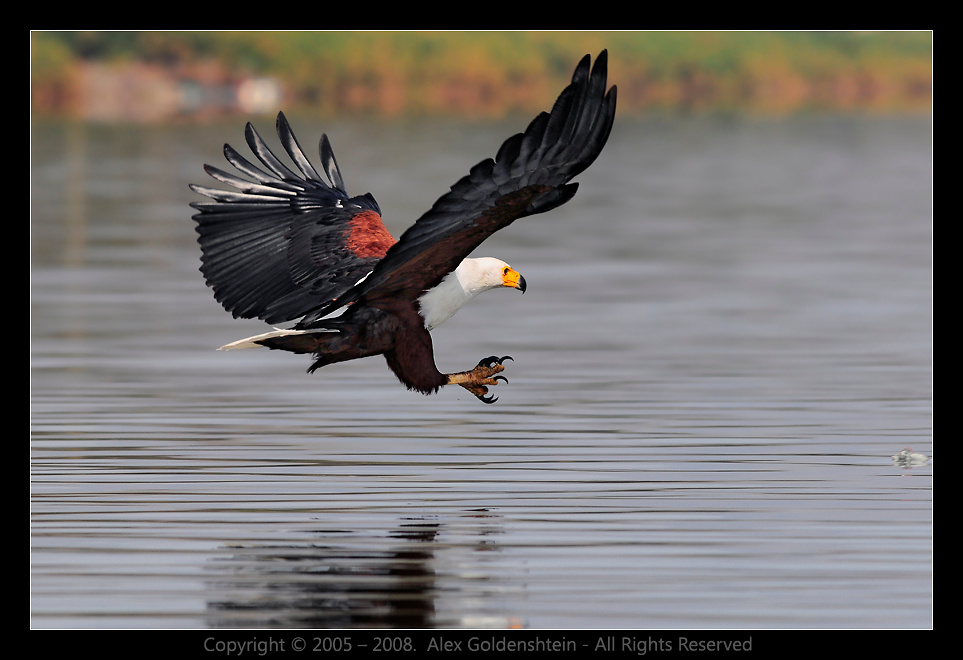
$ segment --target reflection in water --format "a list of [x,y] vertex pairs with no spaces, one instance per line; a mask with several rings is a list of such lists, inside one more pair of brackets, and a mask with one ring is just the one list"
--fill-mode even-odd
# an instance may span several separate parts
[[[302,545],[253,545],[230,548],[230,557],[216,559],[215,570],[226,575],[210,581],[210,589],[217,594],[208,603],[208,622],[212,627],[311,628],[425,628],[454,624],[436,621],[437,571],[435,561],[441,524],[427,519],[409,519],[390,532],[382,544],[368,539],[352,542],[353,532],[338,530],[318,530],[316,535],[326,541]],[[491,543],[481,538],[474,550],[485,551],[493,549]],[[488,526],[478,532],[483,536],[497,532]],[[489,518],[488,513],[472,512],[472,517]],[[509,619],[502,619],[502,624],[511,625]],[[479,624],[480,620],[459,623]]]

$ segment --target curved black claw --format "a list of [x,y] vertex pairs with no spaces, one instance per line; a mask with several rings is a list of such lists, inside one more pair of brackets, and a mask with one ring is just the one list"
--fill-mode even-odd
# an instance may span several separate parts
[[486,404],[493,404],[499,399],[493,395],[485,396],[479,395],[475,395],[479,400]]
[[513,361],[513,358],[510,356],[504,356],[500,358],[496,356],[490,356],[480,360],[477,366],[491,367],[495,365],[501,365],[505,360],[509,360]]
[[499,380],[503,381],[507,383],[509,382],[507,378],[501,375],[497,375],[492,378],[492,380]]

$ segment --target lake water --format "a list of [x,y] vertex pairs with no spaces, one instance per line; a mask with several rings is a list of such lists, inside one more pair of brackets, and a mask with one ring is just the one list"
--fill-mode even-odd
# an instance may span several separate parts
[[[620,119],[600,160],[581,176],[580,194],[561,210],[520,221],[484,244],[478,253],[502,257],[526,276],[528,292],[492,291],[433,333],[440,367],[460,371],[491,354],[512,356],[495,405],[485,406],[458,387],[429,398],[405,391],[378,357],[305,374],[310,358],[271,351],[217,352],[216,347],[266,329],[260,322],[235,320],[217,304],[201,279],[187,183],[209,183],[201,163],[226,166],[219,151],[226,140],[243,151],[243,122],[159,128],[34,124],[32,136],[30,463],[31,475],[31,624],[36,628],[412,627],[649,628],[928,628],[933,625],[932,376],[932,138],[929,118],[812,117],[764,120],[730,118]],[[395,236],[525,120],[485,126],[444,122],[377,125],[291,117],[304,146],[328,131],[351,193],[374,193]],[[907,446],[931,459],[923,466],[901,467],[890,458]],[[273,117],[255,122],[273,145]]]

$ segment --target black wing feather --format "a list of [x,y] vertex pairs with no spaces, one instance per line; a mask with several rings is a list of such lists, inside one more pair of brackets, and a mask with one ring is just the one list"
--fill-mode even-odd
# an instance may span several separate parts
[[367,279],[331,303],[321,306],[302,320],[301,327],[306,327],[335,307],[362,299],[375,306],[390,306],[402,300],[412,301],[423,291],[436,285],[491,234],[521,217],[547,211],[568,201],[576,193],[577,185],[569,182],[596,159],[608,138],[613,124],[616,102],[616,87],[607,90],[607,52],[603,50],[592,67],[588,54],[577,65],[570,85],[561,93],[550,112],[537,115],[524,132],[511,137],[499,149],[495,158],[478,163],[405,232]]
[[343,181],[332,149],[329,142],[327,135],[323,133],[319,146],[319,153],[324,170],[333,187],[341,191],[345,190]]
[[[305,179],[326,185],[324,181],[304,154],[285,116],[281,113],[277,120],[277,132],[283,147],[302,173]],[[338,175],[339,183],[331,182],[331,186],[340,192],[345,193],[343,186]]]
[[324,300],[336,299],[372,270],[379,257],[359,257],[346,245],[350,222],[359,211],[381,212],[371,195],[350,198],[345,190],[343,180],[326,137],[320,143],[322,166],[330,184],[324,180],[305,156],[283,114],[276,121],[280,142],[301,174],[296,174],[274,155],[250,123],[244,132],[249,146],[265,170],[252,163],[227,144],[224,148],[225,158],[247,179],[206,164],[205,171],[213,178],[234,188],[230,191],[193,184],[190,188],[214,201],[192,203],[199,212],[193,216],[203,254],[201,270],[219,302],[236,317],[259,318],[273,324],[300,318]]

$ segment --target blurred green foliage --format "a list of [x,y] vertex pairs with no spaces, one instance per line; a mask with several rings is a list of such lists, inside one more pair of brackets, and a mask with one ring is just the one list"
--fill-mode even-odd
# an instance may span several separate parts
[[[932,63],[932,33],[925,31],[885,32],[828,31],[626,32],[338,32],[131,31],[79,32],[35,32],[32,36],[32,77],[35,84],[65,76],[72,63],[88,61],[113,62],[141,62],[180,67],[213,61],[231,72],[273,76],[303,101],[329,98],[339,85],[396,86],[420,91],[420,99],[408,92],[399,102],[410,110],[431,110],[431,85],[440,81],[467,81],[475,85],[527,88],[543,103],[571,74],[574,64],[583,54],[609,49],[611,78],[619,83],[623,104],[656,106],[690,102],[700,94],[712,96],[714,103],[737,103],[753,89],[778,87],[784,97],[802,80],[809,86],[848,77],[874,81],[875,89],[895,87],[898,94],[929,94]],[[688,86],[681,92],[666,91],[660,87],[670,84]],[[426,108],[409,108],[419,102]]]

